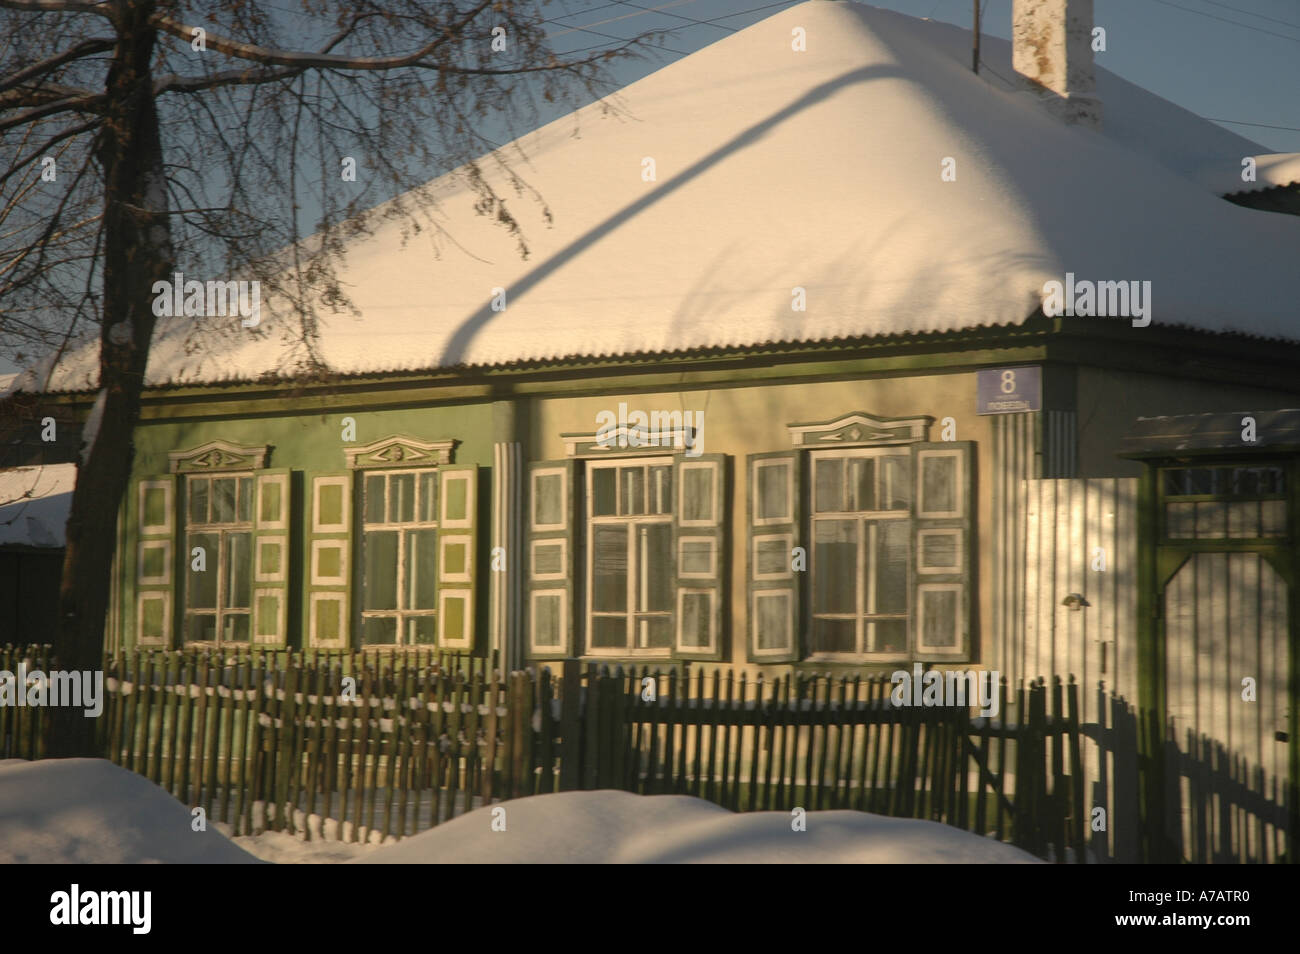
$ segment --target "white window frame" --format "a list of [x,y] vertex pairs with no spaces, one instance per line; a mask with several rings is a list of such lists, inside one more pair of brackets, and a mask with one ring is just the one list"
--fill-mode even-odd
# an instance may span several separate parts
[[[254,609],[256,588],[257,548],[256,509],[259,503],[256,472],[250,470],[183,474],[179,493],[185,502],[182,511],[184,518],[184,567],[180,575],[182,627],[180,643],[188,647],[254,646]],[[249,518],[243,521],[238,518],[238,495],[236,501],[235,520],[228,522],[192,521],[190,513],[190,494],[195,482],[201,480],[209,483],[209,511],[211,511],[211,486],[217,480],[235,479],[237,496],[239,480],[250,480]],[[216,606],[212,609],[189,607],[189,583],[192,561],[191,534],[215,534],[218,538],[218,552],[216,556]],[[249,541],[249,606],[245,609],[231,609],[222,605],[223,594],[229,587],[230,534],[246,533]],[[215,640],[188,640],[189,618],[197,615],[216,615]],[[248,621],[248,640],[228,640],[223,637],[224,623],[226,616],[245,616]],[[206,553],[207,573],[213,570],[212,553]]]
[[[472,551],[472,537],[461,534],[444,534],[436,508],[430,508],[431,520],[420,520],[422,475],[432,474],[434,478],[436,499],[441,507],[441,476],[437,467],[419,467],[372,468],[356,472],[361,485],[361,503],[358,509],[361,555],[359,614],[361,626],[358,636],[363,650],[429,648],[435,645],[442,608],[442,589],[438,584],[435,570],[435,585],[438,592],[436,608],[415,610],[402,606],[407,598],[409,569],[406,536],[409,531],[431,531],[435,533],[435,549],[438,571],[442,566],[444,546],[448,543],[463,543]],[[367,596],[365,551],[367,532],[396,532],[398,541],[396,592],[397,609],[389,610],[370,610],[365,608]],[[415,494],[412,504],[413,521],[372,523],[367,520],[366,483],[373,477],[383,477],[385,482],[385,518],[388,514],[388,496],[391,476],[409,476],[413,478],[412,484]],[[366,618],[391,618],[395,620],[396,643],[364,643],[364,630]],[[427,617],[433,621],[435,643],[416,643],[408,638],[408,620]],[[464,580],[469,580],[468,559]],[[322,584],[329,585],[334,581],[316,580]],[[346,573],[344,579],[334,585],[346,584]]]
[[[585,507],[587,540],[589,544],[586,548],[586,605],[584,610],[588,636],[586,650],[590,656],[671,658],[674,651],[675,637],[665,647],[637,647],[636,642],[636,616],[650,615],[637,611],[637,581],[646,573],[638,555],[635,528],[647,525],[666,525],[672,533],[676,493],[669,493],[668,511],[662,514],[616,515],[594,516],[594,480],[596,471],[623,468],[642,468],[646,470],[645,494],[648,502],[652,491],[649,478],[651,467],[667,467],[671,471],[673,461],[671,457],[639,457],[588,461],[585,471]],[[623,614],[597,614],[593,609],[594,570],[595,566],[594,528],[599,525],[614,525],[627,527],[629,552],[627,579],[627,611]],[[594,618],[607,615],[625,615],[627,619],[627,642],[621,647],[597,647],[593,645]],[[661,615],[668,620],[670,632],[676,634],[675,601],[672,610],[652,615]],[[622,493],[616,479],[616,507]],[[648,587],[648,578],[642,585]]]
[[[875,577],[873,573],[866,587],[861,586],[862,570],[868,565],[867,556],[873,553],[877,524],[887,521],[904,521],[912,539],[919,504],[914,495],[916,472],[909,472],[908,486],[911,505],[908,509],[878,510],[824,511],[816,509],[816,466],[818,460],[831,459],[847,460],[868,458],[901,457],[907,461],[909,470],[916,465],[910,450],[904,445],[886,445],[878,447],[810,451],[809,526],[810,573],[814,582],[818,571],[817,561],[816,526],[818,521],[854,521],[857,525],[855,597],[855,611],[851,613],[818,613],[811,602],[808,610],[810,650],[812,637],[811,624],[816,619],[853,620],[855,624],[855,649],[851,651],[811,651],[807,658],[814,661],[881,661],[909,658],[913,652],[916,609],[912,604],[915,554],[908,553],[906,589],[908,604],[907,613],[878,613],[869,609],[875,602]],[[876,621],[903,620],[908,630],[907,646],[901,651],[873,651],[867,648],[869,626]],[[875,471],[878,501],[881,496],[878,489],[883,472],[878,466]],[[849,487],[846,467],[845,488]]]

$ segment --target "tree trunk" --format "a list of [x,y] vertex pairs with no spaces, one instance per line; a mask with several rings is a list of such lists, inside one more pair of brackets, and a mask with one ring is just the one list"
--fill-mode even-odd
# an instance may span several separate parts
[[[174,262],[169,225],[160,133],[153,94],[150,66],[156,35],[147,22],[155,3],[128,3],[119,8],[118,41],[107,79],[108,115],[95,151],[106,185],[103,230],[104,256],[99,401],[102,405],[97,432],[92,419],[77,476],[67,528],[55,650],[59,668],[67,670],[101,670],[118,512],[126,495],[134,453],[132,437],[139,413],[150,340],[153,333],[152,288],[155,281],[170,279]],[[80,708],[60,707],[53,710],[47,752],[53,756],[96,756],[94,723]]]

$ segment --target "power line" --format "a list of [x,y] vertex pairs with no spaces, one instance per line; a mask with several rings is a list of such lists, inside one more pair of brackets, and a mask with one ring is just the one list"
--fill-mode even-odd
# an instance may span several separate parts
[[1233,25],[1256,32],[1300,43],[1300,38],[1290,36],[1242,23],[1238,21],[1222,17],[1180,5],[1169,0],[1153,0],[1155,2],[1183,11]]
[[1300,132],[1300,127],[1296,127],[1252,122],[1238,121],[1208,117],[1200,117],[1208,121],[1225,123],[1248,126],[1294,131]]
[[1202,2],[1268,21],[1295,28],[1300,29],[1300,23],[1289,21],[1279,19],[1256,13],[1213,0],[1202,0]]

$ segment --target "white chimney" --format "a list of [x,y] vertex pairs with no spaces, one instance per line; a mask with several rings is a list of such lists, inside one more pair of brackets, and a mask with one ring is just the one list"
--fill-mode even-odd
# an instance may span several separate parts
[[1051,111],[1065,121],[1096,127],[1101,123],[1101,105],[1096,96],[1092,46],[1093,0],[1013,0],[1013,65],[1026,87],[1036,92]]

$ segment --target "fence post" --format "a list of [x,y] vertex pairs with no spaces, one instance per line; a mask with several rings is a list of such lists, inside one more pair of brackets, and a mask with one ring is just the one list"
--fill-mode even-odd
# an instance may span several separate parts
[[565,659],[563,667],[561,711],[560,718],[561,756],[559,791],[569,791],[578,789],[581,777],[581,676],[580,661],[576,659]]

